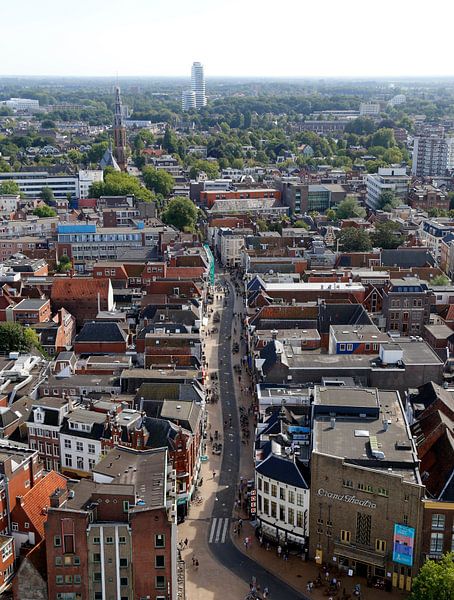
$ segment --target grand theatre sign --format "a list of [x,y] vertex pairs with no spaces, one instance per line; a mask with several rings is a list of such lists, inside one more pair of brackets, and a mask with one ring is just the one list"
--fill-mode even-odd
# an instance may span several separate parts
[[319,488],[317,492],[318,496],[347,503],[356,505],[367,508],[375,509],[377,505],[369,500],[357,498],[355,495],[341,494],[336,493],[328,491],[323,488]]

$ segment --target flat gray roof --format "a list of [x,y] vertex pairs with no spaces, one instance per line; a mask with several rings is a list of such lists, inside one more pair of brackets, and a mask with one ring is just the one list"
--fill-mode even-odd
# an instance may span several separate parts
[[369,407],[376,408],[379,404],[379,397],[377,389],[373,388],[355,388],[340,386],[338,387],[319,387],[314,399],[314,405],[320,405],[357,407]]

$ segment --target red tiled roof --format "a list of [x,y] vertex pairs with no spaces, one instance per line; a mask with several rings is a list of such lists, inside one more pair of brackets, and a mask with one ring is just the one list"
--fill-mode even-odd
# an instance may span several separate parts
[[53,300],[58,299],[73,299],[83,297],[90,297],[96,299],[98,292],[103,297],[108,297],[110,280],[106,279],[78,278],[65,277],[63,278],[56,278],[53,282],[51,293],[51,297]]
[[34,527],[41,537],[44,537],[44,525],[47,519],[47,515],[42,509],[50,507],[50,496],[54,493],[57,488],[62,488],[66,489],[67,485],[67,479],[55,471],[51,471],[36,484],[32,487],[28,493],[23,496],[21,508],[27,516],[29,521]]
[[166,271],[166,277],[173,279],[177,279],[182,278],[187,280],[191,280],[198,279],[202,278],[206,270],[204,267],[187,267],[168,267]]

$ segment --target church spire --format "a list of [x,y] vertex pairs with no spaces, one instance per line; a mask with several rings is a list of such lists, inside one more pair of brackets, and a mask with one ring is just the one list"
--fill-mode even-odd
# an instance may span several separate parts
[[116,160],[122,172],[126,170],[126,158],[127,154],[126,149],[126,129],[124,124],[122,103],[121,99],[120,88],[116,85],[115,92],[115,98],[114,129],[114,151]]

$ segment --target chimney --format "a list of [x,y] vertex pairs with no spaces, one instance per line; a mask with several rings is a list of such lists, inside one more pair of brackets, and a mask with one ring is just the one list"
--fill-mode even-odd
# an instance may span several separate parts
[[57,488],[50,496],[50,507],[53,508],[57,508],[61,507],[68,497],[68,490],[64,488]]

